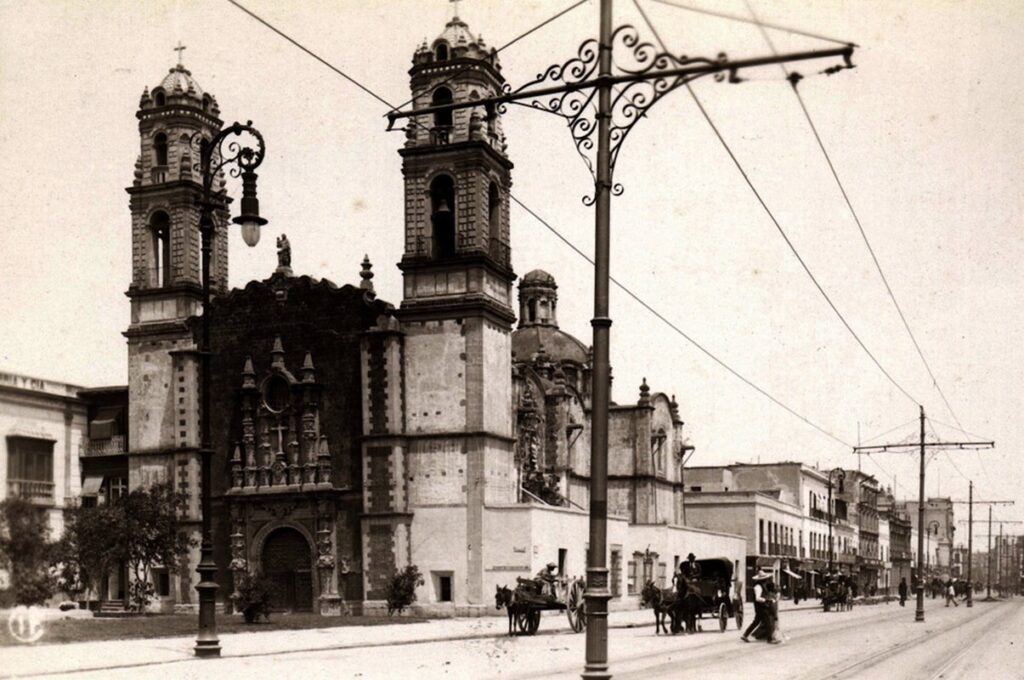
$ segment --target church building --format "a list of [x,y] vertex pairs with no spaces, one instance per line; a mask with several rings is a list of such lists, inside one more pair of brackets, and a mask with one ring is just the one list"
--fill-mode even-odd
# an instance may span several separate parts
[[[588,533],[591,351],[558,325],[558,284],[549,273],[534,270],[515,283],[509,216],[511,169],[500,112],[479,106],[411,118],[401,150],[405,209],[402,300],[396,307],[376,297],[370,260],[364,259],[354,286],[293,274],[286,239],[279,240],[279,266],[268,279],[228,291],[227,214],[218,215],[211,277],[215,300],[202,311],[195,136],[211,138],[222,125],[216,100],[179,63],[154,90],[144,92],[138,112],[141,152],[130,194],[132,220],[131,325],[127,331],[129,364],[129,484],[133,487],[169,480],[191,500],[185,520],[197,536],[200,527],[198,314],[211,314],[213,524],[220,599],[229,607],[234,581],[247,570],[268,576],[275,608],[332,615],[380,612],[391,576],[414,563],[426,577],[416,604],[425,613],[456,615],[494,614],[494,590],[555,561],[563,574],[584,576]],[[645,579],[669,586],[672,568],[689,553],[743,563],[745,542],[738,536],[682,527],[684,426],[676,399],[650,389],[645,380],[630,403],[610,407],[609,559],[614,607],[634,607]],[[434,41],[416,48],[409,73],[414,109],[500,94],[504,81],[497,53],[454,17]],[[164,608],[194,604],[198,549],[176,575]]]

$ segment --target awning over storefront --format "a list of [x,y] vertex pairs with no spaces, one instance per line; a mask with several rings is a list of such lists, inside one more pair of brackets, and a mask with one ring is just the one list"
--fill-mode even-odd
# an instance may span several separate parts
[[788,569],[781,570],[792,578],[799,580],[802,580],[802,577]]
[[100,476],[87,476],[82,484],[81,492],[80,496],[98,496],[104,480],[104,477]]

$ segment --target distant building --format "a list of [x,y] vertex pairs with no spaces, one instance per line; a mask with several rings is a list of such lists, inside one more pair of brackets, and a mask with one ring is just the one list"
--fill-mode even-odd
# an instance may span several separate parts
[[[39,508],[47,517],[51,540],[59,539],[64,529],[64,509],[74,506],[80,488],[79,453],[86,438],[87,405],[77,394],[81,388],[70,384],[9,373],[0,373],[0,500],[12,497],[24,498]],[[9,587],[8,573],[0,569],[0,591]]]
[[[953,503],[950,498],[941,498],[927,498],[924,509],[924,528],[925,548],[928,552],[928,560],[935,568],[935,575],[941,578],[949,578],[950,561],[956,529]],[[897,504],[901,510],[907,513],[914,529],[918,529],[918,501],[908,500]]]

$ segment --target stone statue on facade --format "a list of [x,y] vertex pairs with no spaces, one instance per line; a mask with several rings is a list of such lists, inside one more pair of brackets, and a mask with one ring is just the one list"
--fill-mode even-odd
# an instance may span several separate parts
[[277,272],[291,273],[291,251],[290,244],[285,234],[282,234],[276,241],[277,248],[278,264]]

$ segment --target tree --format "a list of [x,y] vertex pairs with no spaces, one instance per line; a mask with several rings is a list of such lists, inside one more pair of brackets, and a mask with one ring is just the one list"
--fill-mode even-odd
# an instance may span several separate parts
[[23,605],[43,604],[54,593],[56,581],[50,570],[50,555],[52,547],[49,541],[49,526],[44,510],[21,498],[10,498],[0,502],[0,564],[9,570],[11,578],[11,588],[16,604]]
[[67,514],[63,536],[57,544],[51,559],[58,572],[61,588],[72,596],[90,591],[98,593],[100,584],[114,566],[125,557],[125,542],[122,537],[112,532],[112,528],[124,523],[119,518],[122,509],[115,505],[99,505],[95,506],[75,508]]
[[129,608],[135,611],[144,611],[154,593],[151,574],[153,567],[161,565],[169,570],[175,569],[179,561],[195,542],[180,527],[179,517],[186,504],[186,497],[182,494],[174,492],[170,484],[159,484],[146,489],[136,489],[118,501],[115,507],[118,511],[114,514],[116,542],[123,546],[121,550],[132,576],[129,585]]

